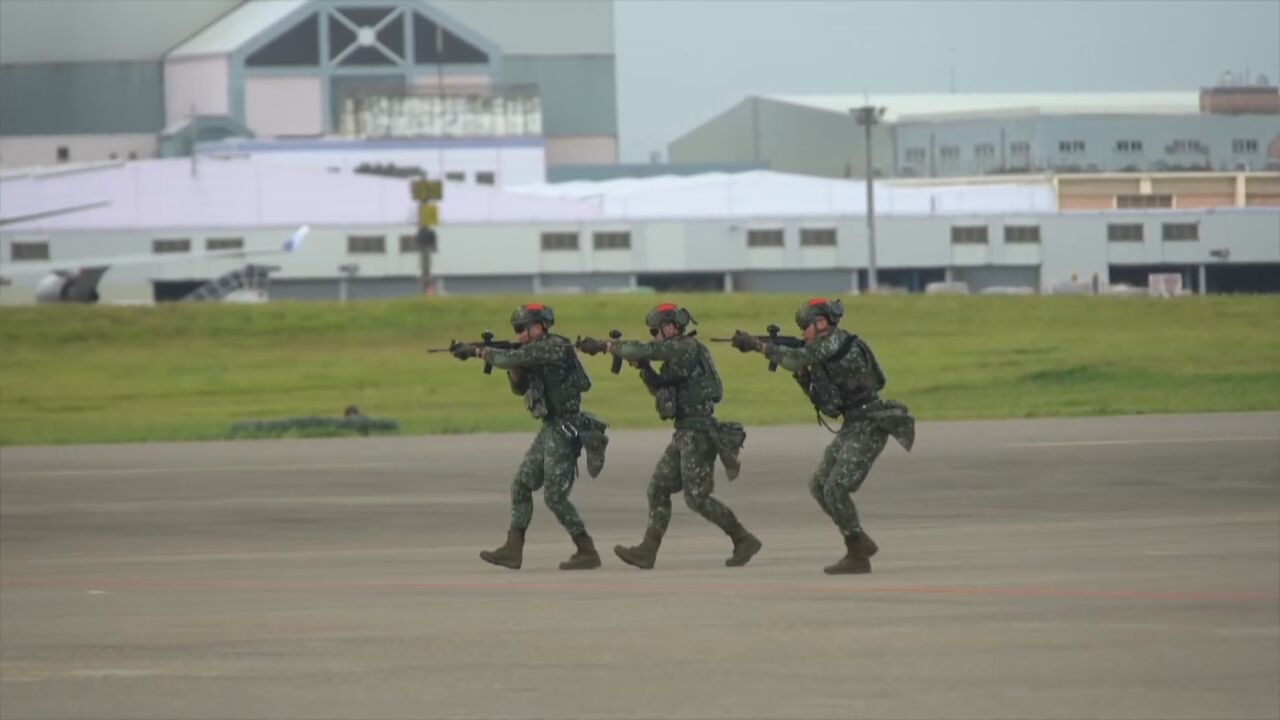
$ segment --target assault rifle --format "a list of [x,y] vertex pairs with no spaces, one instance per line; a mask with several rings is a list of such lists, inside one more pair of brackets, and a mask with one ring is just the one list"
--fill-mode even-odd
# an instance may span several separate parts
[[[780,327],[774,323],[766,327],[767,335],[756,335],[752,336],[757,340],[786,347],[793,348],[803,347],[806,343],[802,337],[780,335]],[[732,342],[732,338],[711,338],[711,342]],[[770,361],[769,368],[769,372],[776,372],[778,366],[777,362]]]
[[[520,348],[521,344],[517,341],[495,340],[492,332],[487,330],[482,333],[480,342],[451,341],[450,346],[446,348],[432,348],[427,350],[428,353],[454,352],[459,347],[465,345],[476,347],[494,348],[501,350],[511,350]],[[490,363],[485,362],[483,372],[490,375],[493,369]]]
[[[614,356],[612,360],[611,372],[616,375],[620,373],[622,365],[622,357]],[[619,329],[614,329],[609,332],[610,339],[616,342],[622,338],[622,333]],[[582,338],[578,336],[575,346],[578,350],[587,351],[582,349]]]

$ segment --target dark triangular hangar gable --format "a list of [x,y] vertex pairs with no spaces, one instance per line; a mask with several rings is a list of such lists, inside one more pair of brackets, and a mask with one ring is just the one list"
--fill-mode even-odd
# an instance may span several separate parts
[[414,13],[414,62],[419,65],[454,64],[487,64],[491,61],[488,53],[455,34],[446,27],[420,13]]
[[487,65],[495,79],[499,75],[502,58],[502,50],[496,43],[470,26],[457,20],[427,0],[406,0],[404,4],[410,10],[413,45],[410,56],[415,66]]
[[319,25],[317,13],[312,13],[275,36],[245,57],[245,64],[250,67],[315,67],[319,65],[320,58]]
[[[242,47],[245,67],[250,69],[325,67],[360,65],[451,65],[499,65],[501,50],[491,41],[421,0],[391,0],[372,2],[361,0],[312,0],[300,5],[296,12],[266,28]],[[365,27],[369,29],[373,43],[369,46],[358,46],[358,30]],[[320,49],[325,45],[329,46],[324,58]]]

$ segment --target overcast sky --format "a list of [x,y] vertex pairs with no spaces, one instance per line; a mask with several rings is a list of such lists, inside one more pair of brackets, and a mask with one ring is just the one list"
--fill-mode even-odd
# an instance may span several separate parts
[[647,161],[651,150],[664,150],[671,140],[752,94],[948,92],[953,66],[957,92],[1192,91],[1213,83],[1223,70],[1250,70],[1280,82],[1280,0],[1136,0],[879,2],[868,0],[618,0],[615,16],[622,160]]

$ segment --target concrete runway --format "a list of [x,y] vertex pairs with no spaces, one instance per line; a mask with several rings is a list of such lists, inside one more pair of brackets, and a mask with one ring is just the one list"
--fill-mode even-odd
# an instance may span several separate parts
[[922,424],[910,456],[892,443],[855,500],[882,549],[869,576],[825,577],[820,568],[843,554],[839,536],[806,493],[806,480],[828,435],[818,427],[750,428],[742,478],[718,482],[719,494],[766,543],[747,568],[724,568],[730,542],[680,503],[655,571],[624,567],[610,552],[614,543],[637,543],[645,525],[644,485],[669,433],[659,431],[615,432],[605,474],[580,480],[573,497],[607,561],[601,570],[566,574],[555,567],[572,546],[539,499],[521,572],[487,566],[475,554],[504,540],[509,479],[532,434],[445,437],[3,449],[0,453],[0,717],[117,718],[413,717],[448,718],[1084,718],[1280,718],[1280,413]]

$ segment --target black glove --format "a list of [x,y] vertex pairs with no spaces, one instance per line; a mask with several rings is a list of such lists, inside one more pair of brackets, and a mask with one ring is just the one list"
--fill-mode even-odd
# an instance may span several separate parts
[[464,361],[476,357],[476,351],[473,345],[466,343],[457,343],[451,348],[451,352],[455,358]]
[[599,340],[591,337],[585,337],[578,340],[577,345],[578,350],[586,354],[594,356],[606,352],[606,348],[607,342],[603,340]]
[[752,335],[740,330],[736,330],[731,340],[731,345],[743,353],[760,350],[760,342]]

